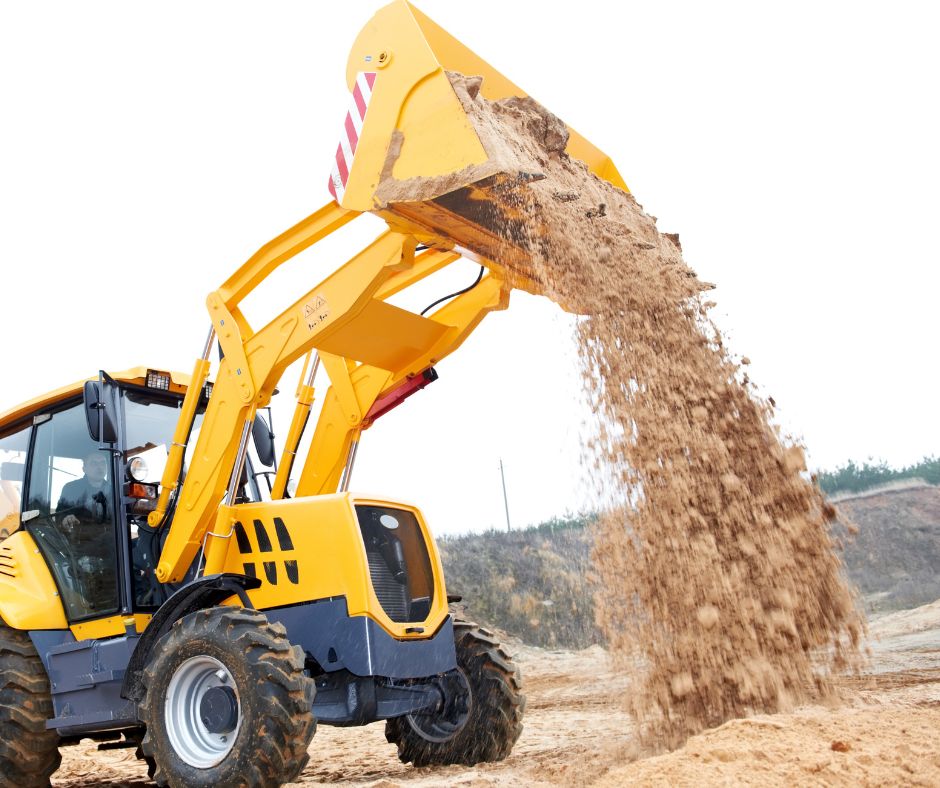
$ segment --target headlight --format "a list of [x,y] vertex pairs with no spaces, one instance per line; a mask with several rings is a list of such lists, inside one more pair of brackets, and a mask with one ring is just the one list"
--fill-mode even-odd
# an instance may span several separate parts
[[142,482],[147,478],[148,470],[147,464],[143,458],[139,457],[133,457],[126,463],[126,473],[129,479],[136,482]]

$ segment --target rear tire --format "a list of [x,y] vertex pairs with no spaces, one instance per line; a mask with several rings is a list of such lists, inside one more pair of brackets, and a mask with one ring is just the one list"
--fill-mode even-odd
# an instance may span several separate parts
[[54,714],[48,677],[44,666],[26,632],[12,629],[0,622],[0,784],[32,788],[36,786],[48,786],[51,775],[58,769],[61,759],[58,747],[59,739],[57,732],[45,729],[45,724]]
[[275,788],[298,778],[308,760],[307,749],[317,726],[312,713],[315,682],[304,673],[304,650],[289,643],[283,625],[270,623],[261,612],[229,607],[215,607],[185,616],[157,643],[144,673],[145,695],[138,711],[146,729],[139,752],[152,768],[151,776],[158,785],[184,788],[240,786]]
[[519,670],[489,632],[469,622],[456,621],[454,627],[458,667],[470,688],[469,707],[465,724],[448,739],[441,741],[441,733],[447,729],[446,721],[438,723],[427,715],[408,715],[386,721],[386,740],[397,745],[399,760],[419,766],[460,764],[470,766],[483,762],[499,761],[507,757],[521,734],[525,699],[521,691],[521,678]]

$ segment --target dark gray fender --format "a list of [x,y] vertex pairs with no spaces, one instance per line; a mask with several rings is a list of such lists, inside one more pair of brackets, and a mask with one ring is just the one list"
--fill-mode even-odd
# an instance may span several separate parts
[[142,673],[153,647],[162,636],[167,633],[176,621],[196,611],[214,606],[234,595],[238,596],[244,607],[253,607],[245,591],[258,588],[262,584],[260,579],[233,573],[225,573],[199,578],[175,592],[158,610],[141,636],[128,663],[121,691],[121,697],[139,702],[143,697]]

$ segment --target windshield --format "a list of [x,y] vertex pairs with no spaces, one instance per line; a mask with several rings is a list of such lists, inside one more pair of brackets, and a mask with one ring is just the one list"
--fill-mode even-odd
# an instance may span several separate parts
[[[148,465],[144,482],[157,484],[161,481],[182,404],[182,399],[158,395],[148,391],[124,389],[124,398],[126,433],[126,446],[125,461],[139,456]],[[206,407],[201,403],[198,408],[187,450],[187,460],[195,444]]]

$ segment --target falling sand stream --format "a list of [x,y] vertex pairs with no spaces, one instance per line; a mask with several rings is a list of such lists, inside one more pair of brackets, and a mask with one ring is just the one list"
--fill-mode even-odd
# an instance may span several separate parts
[[[479,79],[450,75],[456,93],[488,151],[520,184],[499,193],[508,221],[498,231],[512,269],[535,289],[578,315],[577,330],[584,390],[598,418],[587,452],[603,509],[595,530],[598,622],[619,665],[635,677],[627,700],[648,742],[672,747],[699,730],[749,713],[778,711],[829,691],[831,673],[860,664],[859,642],[866,626],[846,581],[828,528],[834,512],[807,476],[802,450],[783,441],[773,422],[773,401],[759,398],[746,373],[747,359],[735,359],[710,316],[709,289],[683,261],[678,236],[662,233],[631,195],[599,178],[564,152],[569,135],[564,123],[529,98],[488,101],[479,94]],[[427,183],[386,180],[378,191],[389,201],[424,199]],[[474,180],[470,172],[456,174],[454,184]]]

